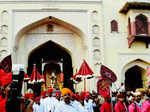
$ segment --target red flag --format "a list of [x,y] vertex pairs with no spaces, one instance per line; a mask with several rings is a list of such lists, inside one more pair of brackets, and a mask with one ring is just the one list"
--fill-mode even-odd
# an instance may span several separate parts
[[117,78],[114,72],[107,67],[103,65],[101,65],[101,68],[100,73],[104,79],[108,79],[112,81],[110,82],[114,82],[118,79]]
[[12,64],[11,55],[10,55],[6,57],[0,62],[0,67],[7,73],[11,72],[12,68]]
[[9,85],[12,81],[12,72],[10,72],[1,78],[1,82],[2,86],[4,86]]
[[146,70],[147,77],[148,76],[150,76],[150,66],[148,66]]
[[9,72],[8,74],[3,71],[5,70],[1,69],[0,70],[0,84],[3,86],[5,86],[11,83],[12,81],[12,72]]

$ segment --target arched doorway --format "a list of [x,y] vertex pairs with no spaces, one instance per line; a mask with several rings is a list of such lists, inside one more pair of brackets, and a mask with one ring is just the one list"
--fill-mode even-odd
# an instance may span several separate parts
[[137,87],[138,88],[142,88],[143,87],[142,78],[142,68],[139,67],[139,66],[135,66],[129,69],[125,72],[125,86],[126,90],[135,91]]
[[73,84],[71,80],[69,79],[72,77],[73,73],[72,64],[72,60],[70,55],[67,50],[66,50],[62,47],[51,41],[49,41],[34,50],[29,56],[28,61],[28,66],[27,70],[28,74],[31,74],[34,62],[36,64],[38,71],[42,74],[44,74],[47,70],[50,74],[53,73],[56,75],[62,72],[64,73],[64,87],[65,87],[69,88],[73,90]]

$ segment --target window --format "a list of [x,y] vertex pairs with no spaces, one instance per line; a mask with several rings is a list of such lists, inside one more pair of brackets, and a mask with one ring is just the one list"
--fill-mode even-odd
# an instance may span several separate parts
[[118,24],[116,20],[112,20],[111,23],[111,32],[118,32]]
[[3,25],[2,27],[1,25],[1,33],[3,34],[7,34],[8,32],[8,26],[7,25]]
[[93,53],[94,53],[94,59],[96,60],[100,60],[100,50],[99,49],[95,49]]
[[7,38],[5,37],[3,37],[0,42],[1,46],[7,46],[8,42],[7,44]]
[[92,28],[93,34],[99,34],[99,26],[97,25],[93,25],[93,30]]
[[93,42],[93,47],[99,47],[100,43],[100,39],[98,37],[94,37]]
[[3,24],[7,24],[8,22],[8,13],[5,9],[2,13],[1,18]]
[[148,34],[148,26],[147,17],[141,14],[139,15],[135,18],[135,21],[136,33],[137,35],[140,34]]
[[98,17],[98,13],[95,9],[92,13],[92,17],[93,21],[96,21]]

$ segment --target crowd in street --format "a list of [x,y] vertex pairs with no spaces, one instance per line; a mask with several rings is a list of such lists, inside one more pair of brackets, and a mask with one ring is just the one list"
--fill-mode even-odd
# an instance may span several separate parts
[[64,88],[61,93],[59,92],[53,93],[53,91],[51,90],[41,92],[41,97],[36,97],[34,100],[32,95],[26,98],[30,99],[30,102],[27,107],[27,111],[26,112],[69,112],[114,112],[150,112],[150,90],[147,90],[143,92],[137,90],[134,92],[129,91],[125,92],[116,92],[112,93],[112,96],[108,95],[101,96],[97,93],[93,91],[92,93],[88,92],[74,93],[69,89],[68,88]]
[[[90,91],[85,92],[77,93],[79,92],[73,93],[70,89],[66,88],[63,88],[61,92],[59,91],[54,92],[51,88],[46,91],[42,91],[39,97],[35,97],[33,93],[29,93],[25,94],[24,98],[23,98],[25,102],[24,103],[21,107],[22,110],[19,112],[150,112],[150,89],[144,90],[146,91],[141,91],[137,89],[135,92],[129,91],[119,92],[113,92],[112,95],[107,95],[107,94],[102,96],[95,92],[96,91],[88,92]],[[5,96],[1,90],[0,97],[0,112],[7,112],[7,108],[6,104],[7,102],[7,98],[5,98]]]

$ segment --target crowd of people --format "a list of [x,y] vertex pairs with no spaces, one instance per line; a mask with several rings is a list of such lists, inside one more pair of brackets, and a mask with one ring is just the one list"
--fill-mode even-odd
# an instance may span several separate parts
[[88,92],[74,93],[69,89],[68,88],[64,88],[61,93],[59,92],[55,92],[55,93],[51,90],[41,92],[41,96],[34,99],[33,100],[33,96],[31,95],[28,97],[25,98],[30,99],[30,102],[27,107],[28,111],[25,112],[29,112],[74,112],[150,112],[150,90],[149,90],[142,92],[138,90],[137,90],[134,92],[129,91],[125,92],[116,92],[112,93],[112,96],[108,95],[106,95],[102,96],[97,93],[93,91],[92,93]]
[[[63,88],[61,92],[59,91],[55,91],[55,92],[51,89],[46,90],[48,91],[42,91],[40,95],[41,96],[35,97],[33,93],[28,93],[24,95],[23,101],[24,101],[23,105],[21,105],[21,111],[19,112],[150,112],[150,89],[148,89],[144,91],[140,91],[140,89],[138,89],[134,92],[130,91],[117,92],[113,92],[112,95],[110,95],[106,94],[102,96],[94,91],[90,93],[89,91],[85,92],[77,93],[79,92],[74,93],[68,88]],[[4,90],[0,90],[0,112],[7,112],[7,98],[4,93]]]

